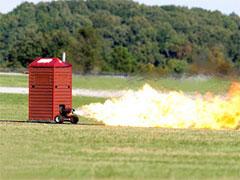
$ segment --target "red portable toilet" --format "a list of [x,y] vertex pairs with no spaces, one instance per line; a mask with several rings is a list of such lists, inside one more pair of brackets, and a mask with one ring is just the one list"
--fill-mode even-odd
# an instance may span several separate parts
[[52,122],[60,117],[61,120],[57,119],[59,123],[63,123],[63,118],[72,112],[67,112],[59,117],[60,111],[67,109],[72,109],[72,65],[68,63],[64,62],[57,58],[36,58],[29,66],[29,121]]

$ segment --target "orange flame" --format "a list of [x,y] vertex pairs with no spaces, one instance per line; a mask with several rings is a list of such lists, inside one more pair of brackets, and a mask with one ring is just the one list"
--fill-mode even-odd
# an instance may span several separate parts
[[238,128],[240,120],[240,83],[232,83],[232,84],[226,96],[215,95],[208,93],[203,96],[199,94],[194,96],[188,95],[182,92],[178,92],[172,91],[167,93],[159,92],[146,84],[141,90],[135,92],[133,91],[129,91],[122,97],[109,100],[102,104],[100,103],[94,103],[81,108],[84,116],[95,119],[102,122],[107,125],[118,126],[150,127],[182,128],[196,128],[219,129],[233,129]]

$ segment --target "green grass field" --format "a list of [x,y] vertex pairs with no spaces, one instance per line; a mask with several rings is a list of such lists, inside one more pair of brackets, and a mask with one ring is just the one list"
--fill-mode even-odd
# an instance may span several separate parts
[[[146,83],[150,84],[153,87],[160,90],[175,90],[179,91],[180,90],[186,92],[193,92],[197,91],[201,93],[209,92],[218,93],[223,93],[227,91],[232,80],[224,78],[220,78],[214,77],[206,79],[201,80],[192,78],[184,79],[164,78],[142,77],[137,76],[124,78],[117,77],[101,76],[87,76],[73,75],[73,88],[99,89],[106,90],[119,90],[134,89],[136,90],[142,87]],[[18,76],[0,75],[0,86],[11,87],[28,87],[28,76]]]
[[[15,94],[0,94],[0,180],[1,179],[240,179],[240,130],[236,131],[186,130],[150,128],[113,127],[94,125],[45,124],[29,123],[5,122],[1,120],[27,120],[28,112],[28,100],[27,95]],[[202,81],[184,80],[176,80],[171,78],[154,80],[155,79],[135,78],[119,78],[84,76],[74,76],[73,85],[79,88],[104,89],[121,89],[130,88],[135,89],[141,86],[146,82],[158,88],[181,90],[188,92],[198,90],[201,92],[211,91],[217,93],[222,93],[226,91],[230,83],[230,80],[219,79],[215,78]],[[0,77],[0,86],[27,86],[27,77],[23,76],[8,76],[5,78]],[[101,98],[81,97],[73,96],[73,105],[75,108],[93,102],[102,102],[106,99]],[[99,122],[80,117],[81,124],[94,124]]]
[[[217,78],[212,78],[204,80],[187,79],[183,79],[163,78],[156,79],[150,78],[130,77],[126,78],[97,76],[87,76],[73,75],[73,88],[100,89],[106,90],[127,89],[137,89],[142,87],[146,82],[157,89],[168,90],[180,90],[186,92],[192,92],[197,91],[202,93],[211,92],[218,93],[222,93],[226,92],[231,82],[230,80]],[[28,110],[28,102],[27,95],[0,94],[0,112],[0,119],[9,120],[26,120],[28,116],[27,112]],[[27,76],[18,76],[0,75],[0,86],[13,87],[27,87]],[[105,100],[100,98],[80,97],[75,96],[73,99],[73,107],[77,108],[77,107],[94,102],[102,102]]]
[[118,127],[71,125],[37,124],[32,124],[0,123],[0,146],[1,158],[0,179],[93,179],[97,178],[102,179],[161,179],[240,179],[240,154],[240,131],[181,130],[154,128],[138,128]]
[[28,76],[26,75],[0,75],[0,88],[1,86],[4,87],[27,87],[28,85]]
[[[0,116],[0,120],[9,120],[26,121],[28,118],[28,97],[27,95],[17,94],[1,94],[0,92]],[[83,105],[96,102],[102,102],[106,99],[102,98],[84,97],[73,96],[73,106],[74,108],[78,108]],[[84,122],[88,122],[89,121],[84,118],[79,119]]]

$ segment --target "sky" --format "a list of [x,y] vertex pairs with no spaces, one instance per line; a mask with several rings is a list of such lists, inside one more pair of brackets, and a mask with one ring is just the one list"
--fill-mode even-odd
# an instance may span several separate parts
[[[240,0],[133,0],[143,4],[152,5],[177,5],[189,7],[189,8],[194,7],[199,7],[210,10],[218,10],[225,14],[229,14],[233,12],[234,12],[240,16]],[[25,1],[37,3],[41,1],[51,1],[49,0],[0,0],[0,12],[2,13],[6,13],[10,11],[18,5]]]

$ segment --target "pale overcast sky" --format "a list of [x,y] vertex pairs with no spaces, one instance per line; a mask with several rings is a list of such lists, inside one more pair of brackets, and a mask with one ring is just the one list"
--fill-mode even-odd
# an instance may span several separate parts
[[[150,5],[170,5],[170,4],[183,6],[192,7],[199,7],[210,10],[218,10],[224,13],[225,14],[229,14],[232,12],[234,12],[240,15],[240,0],[134,0],[140,3],[142,3]],[[21,3],[25,1],[32,2],[36,3],[42,1],[50,1],[48,0],[0,0],[0,12],[5,13],[9,12],[10,11],[14,8]]]

